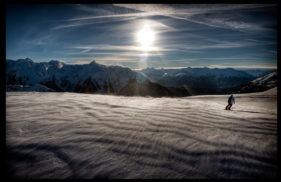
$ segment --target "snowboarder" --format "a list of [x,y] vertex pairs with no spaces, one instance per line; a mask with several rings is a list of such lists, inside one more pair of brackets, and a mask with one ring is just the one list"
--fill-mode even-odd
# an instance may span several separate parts
[[225,109],[227,110],[231,110],[230,109],[232,106],[232,104],[235,104],[235,99],[232,93],[231,95],[228,99],[228,104]]

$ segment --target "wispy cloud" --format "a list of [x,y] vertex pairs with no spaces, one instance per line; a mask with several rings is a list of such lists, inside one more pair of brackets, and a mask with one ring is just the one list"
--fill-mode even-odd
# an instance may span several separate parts
[[[242,69],[277,69],[277,66],[263,65],[210,65],[205,67],[214,68],[227,68]],[[204,67],[206,66],[202,66],[200,67]]]
[[[73,46],[68,48],[79,49],[81,50],[81,53],[86,53],[92,51],[134,51],[143,52],[142,48],[138,46],[128,45],[120,45],[102,44],[95,44],[97,45],[93,45],[77,46]],[[153,46],[151,46],[148,52],[159,52],[172,51],[175,49],[164,48]]]
[[197,50],[201,50],[220,49],[228,49],[239,48],[255,46],[262,45],[270,45],[275,43],[270,42],[258,41],[260,42],[248,41],[227,41],[223,41],[211,39],[206,38],[205,41],[201,42],[193,42],[182,44],[184,43],[176,43],[168,45],[163,45],[163,50],[184,51]]
[[137,10],[143,12],[155,12],[159,13],[178,14],[199,14],[212,11],[218,12],[216,11],[224,11],[235,10],[248,9],[261,8],[271,6],[275,6],[275,4],[211,4],[213,5],[207,4],[114,4],[115,6],[120,7],[125,7],[125,8]]
[[[76,61],[75,61],[72,63],[70,64],[88,64],[92,61],[90,60],[78,60]],[[79,59],[84,59],[82,58],[81,58]]]
[[237,20],[233,20],[232,14],[227,18],[223,18],[215,17],[210,18],[203,16],[199,15],[216,12],[217,13],[223,11],[250,9],[266,7],[271,6],[276,6],[273,4],[240,4],[234,5],[236,4],[214,5],[210,6],[206,5],[195,5],[197,6],[190,5],[174,8],[172,6],[166,5],[144,6],[140,4],[115,4],[115,6],[130,8],[144,12],[153,12],[156,14],[176,19],[188,21],[211,27],[226,29],[238,30],[242,31],[249,30],[267,30],[267,28],[263,27],[259,24],[251,22],[246,22]]
[[[107,57],[111,56],[112,57],[116,57],[131,58],[138,58],[142,56],[143,52],[130,51],[118,52],[112,53],[114,52],[88,52],[84,53],[79,51],[78,52],[73,51],[71,52],[66,52],[67,55],[77,57],[82,57],[80,56],[87,57]],[[159,56],[164,55],[158,52],[150,52],[145,54],[149,57],[151,57]]]
[[84,19],[84,21],[77,19],[76,21],[72,22],[67,22],[63,24],[56,26],[53,27],[52,30],[57,30],[66,28],[70,28],[83,26],[87,25],[103,23],[107,23],[119,21],[126,21],[135,19],[135,17],[124,17],[126,16],[122,17],[122,19],[102,19],[96,18],[96,20],[90,19]]
[[101,19],[116,18],[120,18],[137,17],[145,17],[150,16],[159,15],[158,13],[150,12],[146,12],[142,13],[132,13],[116,14],[109,15],[97,16],[86,16],[73,18],[66,20],[69,21],[75,21],[88,20]]
[[[162,67],[161,66],[157,67],[154,67],[154,69],[183,69],[188,67],[195,68],[208,68],[213,69],[217,68],[222,69],[226,68],[241,69],[277,69],[277,67],[275,66],[258,66],[254,65],[250,66],[241,66],[231,65],[227,66],[219,65],[207,65],[209,66],[205,65],[207,66],[174,66],[164,67],[166,66]],[[137,68],[135,69],[132,70],[138,71],[144,69],[142,68]]]
[[140,60],[126,57],[114,57],[110,56],[108,57],[99,57],[95,59],[96,61],[109,62],[107,61],[118,62],[137,62]]
[[[46,59],[50,55],[70,60],[68,62],[86,63],[92,59],[105,63],[120,64],[138,67],[138,63],[144,56],[147,63],[140,66],[150,66],[155,67],[164,66],[179,67],[189,65],[202,65],[219,64],[223,66],[231,62],[237,65],[241,64],[266,65],[277,63],[277,42],[275,31],[275,4],[116,4],[112,5],[108,4],[77,4],[68,6],[58,6],[62,11],[49,12],[43,15],[29,11],[32,16],[41,21],[31,21],[21,13],[23,17],[13,18],[19,15],[17,11],[7,22],[7,57],[24,56]],[[137,39],[137,33],[147,22],[156,35],[149,52],[145,57]],[[64,12],[63,8],[72,7]],[[47,19],[50,24],[42,23]]]

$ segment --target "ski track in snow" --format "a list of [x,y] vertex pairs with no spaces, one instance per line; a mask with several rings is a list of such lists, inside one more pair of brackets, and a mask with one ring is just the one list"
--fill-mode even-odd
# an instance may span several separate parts
[[10,176],[21,178],[81,178],[85,179],[92,178],[182,178],[194,179],[211,178],[266,178],[277,177],[277,89],[275,88],[269,91],[261,93],[235,95],[237,100],[231,111],[223,110],[227,104],[228,95],[210,95],[175,98],[132,97],[70,93],[9,92],[6,93],[6,145],[9,152],[8,160]]

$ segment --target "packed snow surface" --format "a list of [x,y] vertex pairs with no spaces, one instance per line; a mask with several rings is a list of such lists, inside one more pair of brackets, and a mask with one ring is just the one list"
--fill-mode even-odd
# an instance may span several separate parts
[[131,97],[72,93],[40,92],[6,92],[6,140],[8,152],[9,175],[21,178],[121,178],[186,178],[190,179],[215,178],[275,178],[277,173],[277,88],[261,93],[235,95],[236,102],[231,111],[224,110],[229,95],[211,95],[174,98]]

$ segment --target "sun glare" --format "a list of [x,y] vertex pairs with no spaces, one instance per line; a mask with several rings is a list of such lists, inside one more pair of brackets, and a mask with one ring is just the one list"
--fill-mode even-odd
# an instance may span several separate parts
[[149,51],[151,48],[151,46],[155,38],[153,30],[151,30],[150,26],[147,24],[145,24],[143,28],[138,32],[137,36],[137,40],[140,44],[141,45],[141,49],[144,51]]

